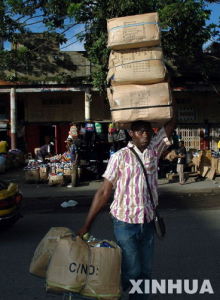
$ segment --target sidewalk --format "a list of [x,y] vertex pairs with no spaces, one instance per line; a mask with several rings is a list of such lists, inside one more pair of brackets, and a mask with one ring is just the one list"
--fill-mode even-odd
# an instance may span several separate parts
[[[18,183],[23,194],[24,198],[24,206],[32,209],[58,207],[63,201],[74,200],[78,202],[81,207],[89,206],[96,191],[100,185],[101,181],[82,182],[80,186],[72,188],[70,188],[59,186],[49,186],[46,184],[29,184],[24,182],[24,173],[23,169],[19,169],[15,170],[9,170],[4,174],[0,174],[0,179]],[[189,177],[185,185],[179,185],[179,183],[167,183],[167,179],[159,179],[159,197],[162,208],[180,208],[197,207],[220,207],[220,177],[216,177],[215,180],[211,180],[207,179],[203,181],[197,182],[194,181],[195,177]]]

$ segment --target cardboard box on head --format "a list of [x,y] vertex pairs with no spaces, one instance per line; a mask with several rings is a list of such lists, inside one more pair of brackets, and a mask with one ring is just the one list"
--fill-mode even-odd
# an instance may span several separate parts
[[163,58],[162,50],[159,46],[154,48],[144,48],[123,50],[115,51],[111,51],[109,59],[109,70],[107,80],[112,85],[137,84],[149,84],[161,82],[165,80],[166,72],[165,63],[164,65]]
[[164,82],[165,83],[161,83],[150,85],[129,85],[115,86],[108,89],[108,96],[112,118],[112,122],[125,123],[139,120],[143,120],[151,122],[155,128],[157,124],[162,125],[171,119],[173,114],[172,105],[172,100],[168,83]]
[[158,13],[154,12],[155,13],[142,14],[123,17],[110,19],[107,22],[108,38],[108,42],[107,47],[111,49],[117,50],[133,48],[146,47],[156,46],[160,45],[160,29],[158,24],[159,20]]

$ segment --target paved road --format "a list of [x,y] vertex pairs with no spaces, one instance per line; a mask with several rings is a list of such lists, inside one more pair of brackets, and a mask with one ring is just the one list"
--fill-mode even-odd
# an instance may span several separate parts
[[[215,182],[207,180],[203,182],[194,183],[192,177],[185,186],[180,186],[176,183],[170,184],[160,181],[159,189],[160,193],[160,205],[166,220],[168,233],[165,240],[156,242],[155,260],[153,277],[159,279],[200,279],[199,285],[205,279],[210,279],[215,295],[156,295],[151,298],[155,300],[180,300],[195,299],[208,300],[220,300],[220,261],[219,257],[220,249],[220,178],[218,177]],[[7,231],[0,232],[0,264],[1,268],[0,279],[0,300],[6,300],[63,299],[60,295],[45,294],[44,280],[31,276],[28,271],[29,264],[35,248],[40,240],[52,226],[66,226],[76,230],[81,226],[95,191],[100,183],[98,182],[85,183],[74,189],[68,189],[64,187],[50,187],[40,184],[24,184],[22,170],[8,172],[0,177],[8,180],[12,180],[19,183],[24,194],[24,205],[23,209],[24,217],[14,227]],[[107,209],[100,214],[93,228],[92,234],[99,238],[114,239],[112,231],[111,221]],[[63,202],[70,199],[77,200],[79,204],[75,207],[64,209],[59,205]]]
[[[156,295],[151,298],[157,300],[182,300],[189,299],[220,300],[220,262],[219,258],[220,248],[220,209],[198,209],[194,210],[190,209],[166,209],[161,211],[166,220],[168,232],[165,241],[156,241],[155,261],[153,278],[162,279],[199,279],[201,283],[205,279],[209,279],[215,292],[215,295]],[[76,206],[75,208],[69,208],[61,210],[29,211],[24,211],[24,217],[14,227],[7,231],[0,232],[0,264],[1,268],[0,279],[0,300],[33,300],[42,299],[55,300],[62,299],[62,295],[53,295],[45,293],[44,280],[30,275],[28,271],[29,264],[35,248],[39,241],[52,226],[66,226],[76,230],[81,226],[85,215],[86,207],[82,208]],[[102,212],[99,216],[93,227],[92,234],[98,238],[104,238],[113,239],[111,220],[107,212]]]

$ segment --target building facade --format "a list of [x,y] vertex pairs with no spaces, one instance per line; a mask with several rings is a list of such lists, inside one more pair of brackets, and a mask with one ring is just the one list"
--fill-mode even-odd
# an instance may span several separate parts
[[[90,63],[85,56],[85,52],[65,52],[59,51],[58,44],[52,43],[52,51],[44,57],[44,52],[49,46],[42,41],[42,36],[34,34],[33,43],[35,46],[39,38],[44,46],[41,55],[45,58],[39,62],[40,68],[36,65],[27,67],[22,73],[20,68],[19,78],[23,78],[23,81],[18,82],[0,81],[0,133],[3,137],[6,136],[11,140],[11,148],[19,146],[17,142],[23,131],[26,146],[24,151],[33,153],[35,148],[43,144],[45,136],[52,136],[55,141],[55,148],[57,153],[64,151],[65,147],[64,141],[67,136],[71,122],[80,123],[88,121],[107,123],[111,122],[111,116],[108,102],[104,95],[93,89],[89,82],[89,77],[91,74],[91,67]],[[180,139],[184,140],[187,150],[192,149],[210,149],[217,150],[217,142],[220,136],[220,85],[219,80],[216,75],[211,83],[200,79],[195,76],[189,80],[187,76],[181,79],[172,81],[172,92],[177,104],[177,133]],[[44,70],[40,74],[39,70]],[[45,41],[50,43],[51,46],[51,41]]]

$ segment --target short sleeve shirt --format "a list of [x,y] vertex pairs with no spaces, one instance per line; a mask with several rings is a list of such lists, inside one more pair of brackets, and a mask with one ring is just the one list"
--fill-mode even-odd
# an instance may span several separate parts
[[143,224],[145,221],[150,222],[153,218],[153,210],[148,191],[145,177],[141,166],[135,155],[131,152],[130,147],[133,147],[143,162],[146,169],[155,207],[158,203],[158,194],[157,190],[158,184],[158,165],[159,159],[162,153],[170,144],[164,129],[163,127],[154,138],[152,138],[150,143],[143,153],[130,141],[127,146],[121,149],[111,156],[106,170],[103,176],[112,183],[115,189],[114,198],[110,208],[111,213],[115,218],[128,223]]

